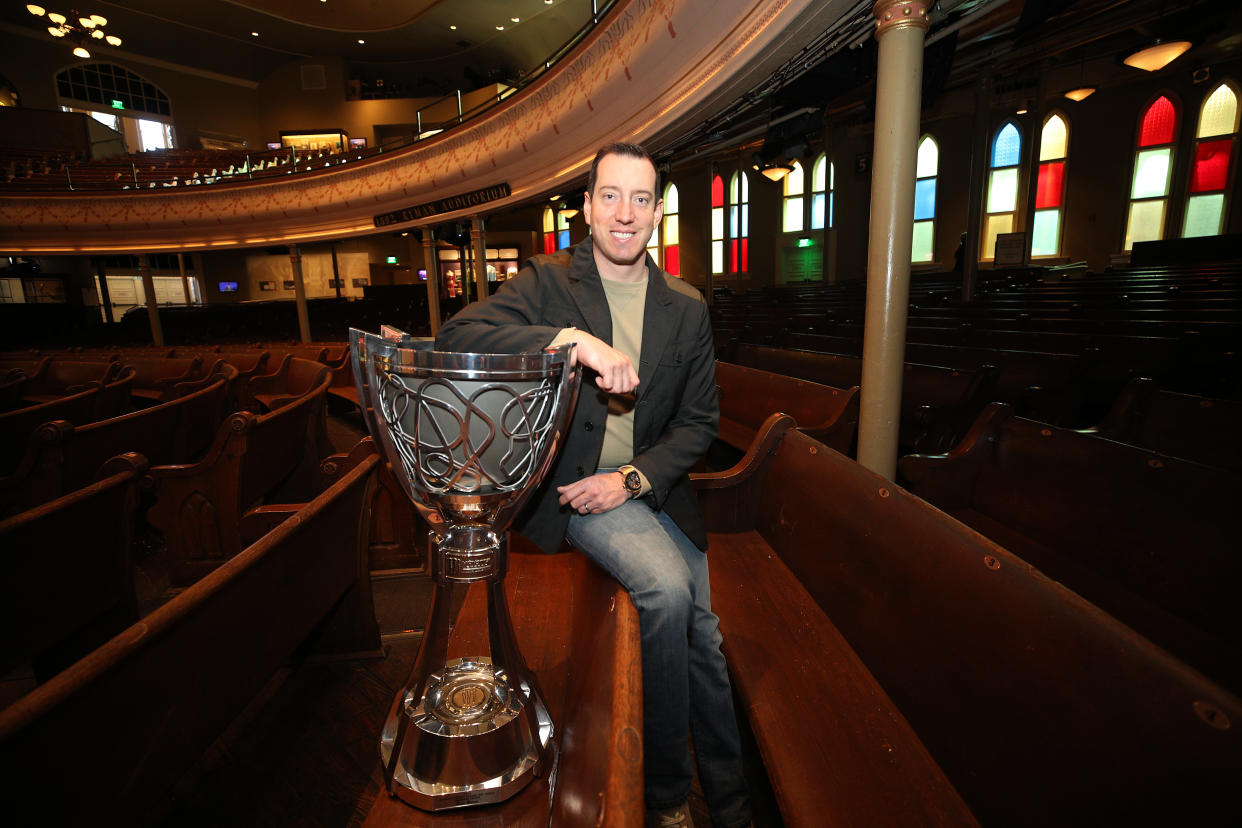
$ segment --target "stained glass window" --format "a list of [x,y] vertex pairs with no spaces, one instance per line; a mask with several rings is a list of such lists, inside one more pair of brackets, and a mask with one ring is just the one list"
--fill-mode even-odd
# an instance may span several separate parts
[[732,174],[729,190],[729,255],[728,264],[730,273],[741,273],[748,271],[748,219],[749,215],[748,198],[748,177],[745,172],[739,171]]
[[1189,237],[1221,234],[1224,228],[1227,203],[1226,197],[1239,124],[1237,93],[1229,84],[1222,82],[1206,97],[1200,111],[1196,143],[1188,188],[1189,192],[1183,228],[1183,237]]
[[833,163],[827,160],[826,155],[822,154],[815,161],[812,171],[812,198],[810,227],[814,230],[820,230],[833,227],[833,194],[835,182],[835,171]]
[[930,262],[934,260],[934,246],[938,165],[938,144],[929,134],[921,138],[917,149],[915,199],[911,262]]
[[564,211],[557,211],[556,215],[557,235],[557,249],[564,249],[569,247],[571,243],[570,234],[570,216]]
[[713,177],[711,188],[711,271],[714,275],[723,273],[724,267],[724,186],[722,177],[718,175]]
[[1032,257],[1055,256],[1060,253],[1068,147],[1068,123],[1062,114],[1053,111],[1045,121],[1040,135],[1039,164],[1036,185],[1036,198],[1030,250]]
[[680,276],[679,237],[679,220],[678,191],[675,184],[669,183],[666,187],[663,199],[664,205],[664,213],[662,221],[660,245],[662,249],[662,267],[671,275]]
[[1136,242],[1163,239],[1178,117],[1175,106],[1168,97],[1162,95],[1149,105],[1140,118],[1130,194],[1124,248],[1129,251]]
[[992,142],[991,163],[986,186],[984,229],[979,257],[983,260],[993,260],[996,238],[999,234],[1013,232],[1016,214],[1022,138],[1017,126],[1012,120],[1003,125],[997,132]]
[[782,210],[782,232],[790,233],[803,231],[804,225],[805,181],[804,171],[800,163],[795,160],[792,164],[793,170],[784,177],[782,184],[783,189]]
[[543,211],[542,222],[542,228],[543,252],[547,254],[553,253],[557,250],[555,227],[553,210],[549,207],[545,207]]

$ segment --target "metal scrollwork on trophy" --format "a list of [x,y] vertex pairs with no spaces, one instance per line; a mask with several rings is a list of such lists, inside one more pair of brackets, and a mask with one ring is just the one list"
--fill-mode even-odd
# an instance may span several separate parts
[[[403,488],[432,529],[431,571],[435,589],[423,643],[410,676],[395,698],[381,734],[380,747],[388,793],[427,811],[505,801],[550,767],[553,753],[553,725],[534,674],[521,657],[502,585],[507,567],[506,528],[546,476],[576,404],[580,372],[571,368],[571,346],[525,354],[471,354],[432,351],[431,344],[385,328],[382,336],[351,329],[350,341],[359,401],[370,431]],[[487,583],[489,652],[449,658],[449,617],[454,590],[479,581]]]

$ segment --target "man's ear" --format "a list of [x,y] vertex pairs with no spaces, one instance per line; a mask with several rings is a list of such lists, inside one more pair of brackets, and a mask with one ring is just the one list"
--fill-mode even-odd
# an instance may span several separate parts
[[591,198],[589,192],[584,192],[583,213],[584,222],[589,226],[591,223]]
[[663,198],[657,200],[654,212],[654,226],[658,228],[663,216]]

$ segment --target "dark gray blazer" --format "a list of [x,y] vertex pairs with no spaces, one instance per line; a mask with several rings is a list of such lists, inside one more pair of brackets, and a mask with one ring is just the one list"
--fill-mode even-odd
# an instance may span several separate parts
[[[665,273],[648,256],[648,275],[634,432],[634,465],[644,473],[653,489],[646,499],[651,508],[664,510],[701,550],[707,547],[706,532],[688,476],[688,469],[703,455],[716,434],[719,418],[712,333],[706,304],[697,289]],[[574,327],[612,343],[611,316],[601,280],[594,263],[592,242],[589,238],[576,246],[551,255],[538,255],[527,261],[517,276],[503,283],[494,296],[468,306],[443,325],[436,339],[436,350],[501,353],[536,351],[546,347],[562,328]],[[595,386],[596,373],[587,369],[570,430],[544,484],[518,518],[514,528],[545,551],[556,551],[565,534],[571,512],[558,505],[556,488],[595,472],[603,441],[608,396]]]

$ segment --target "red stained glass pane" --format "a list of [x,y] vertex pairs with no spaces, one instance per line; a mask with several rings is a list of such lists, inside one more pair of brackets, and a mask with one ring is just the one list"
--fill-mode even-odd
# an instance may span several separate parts
[[543,234],[543,252],[546,254],[551,254],[556,252],[555,236],[555,232],[548,232]]
[[1197,147],[1191,177],[1190,192],[1195,193],[1223,190],[1226,186],[1232,147],[1232,139],[1201,142]]
[[1174,141],[1176,115],[1173,105],[1169,99],[1162,96],[1151,105],[1143,117],[1140,133],[1139,146],[1144,147],[1153,146],[1170,143]]
[[730,242],[730,265],[729,270],[732,274],[738,272],[738,241],[735,239]]
[[679,262],[679,249],[678,245],[670,245],[665,247],[664,252],[664,269],[671,275],[680,275]]
[[748,239],[743,237],[740,241],[741,245],[741,265],[740,272],[748,272]]
[[1036,199],[1036,209],[1061,207],[1062,203],[1065,161],[1043,163],[1039,168]]
[[711,207],[724,207],[724,184],[721,176],[715,176],[712,182]]

